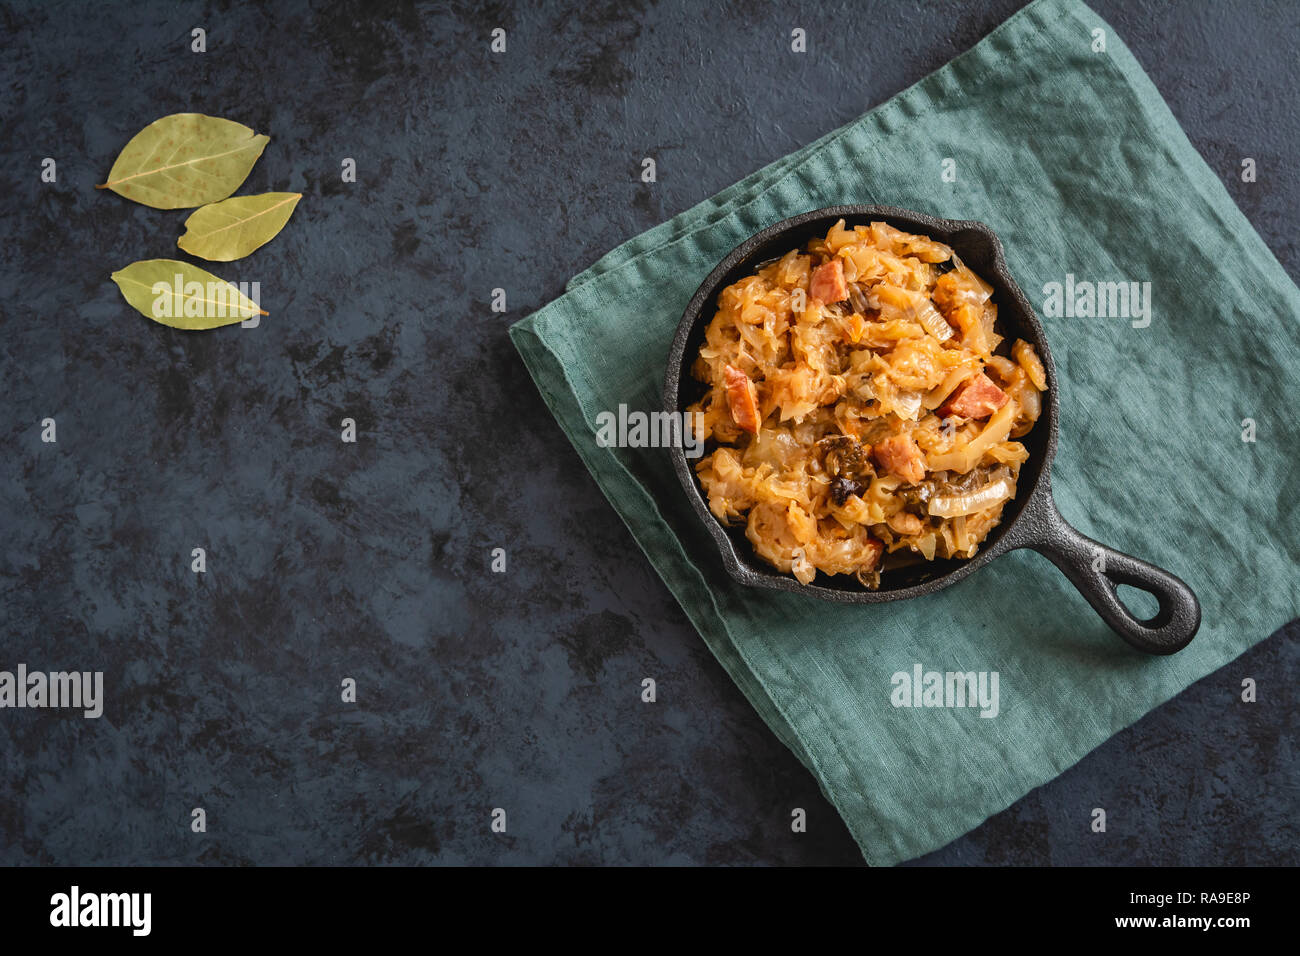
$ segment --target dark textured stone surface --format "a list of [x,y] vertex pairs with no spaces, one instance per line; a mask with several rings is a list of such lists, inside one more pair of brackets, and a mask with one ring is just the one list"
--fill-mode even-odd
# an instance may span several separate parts
[[[564,281],[609,248],[881,102],[973,44],[1019,4],[891,4],[864,17],[855,5],[732,4],[705,14],[680,3],[589,3],[579,12],[473,3],[384,5],[357,1],[266,9],[217,3],[6,5],[0,12],[4,104],[0,374],[5,391],[0,468],[2,668],[103,669],[108,703],[98,722],[51,711],[0,710],[0,863],[857,863],[861,858],[812,778],[764,727],[691,629],[546,412],[505,335],[506,325],[561,293]],[[1296,863],[1294,693],[1300,673],[1294,624],[1116,737],[1068,772],[922,863]],[[107,274],[134,259],[171,255],[186,211],[157,212],[94,189],[129,136],[156,116],[185,109],[238,118],[273,138],[242,192],[300,189],[306,196],[284,234],[248,259],[213,271],[262,284],[262,327],[185,335],[148,322],[125,307]],[[1300,9],[1287,2],[1205,5],[1098,2],[1292,277],[1298,275],[1294,43]],[[487,35],[498,25],[510,31],[507,55],[490,55]],[[792,27],[810,29],[809,54],[787,54]],[[644,186],[636,177],[644,155],[657,158],[659,183]],[[1243,155],[1259,161],[1259,182],[1246,186],[1236,176]],[[1091,807],[1108,808],[1109,833],[1088,833]],[[489,550],[508,548],[509,573],[489,574]],[[809,808],[809,833],[789,833],[793,806]],[[1237,702],[1245,676],[1259,680],[1260,703]],[[508,809],[509,834],[489,833],[488,813]],[[209,53],[189,52],[191,27],[206,27]],[[359,443],[339,442],[340,418],[357,419]],[[659,703],[639,703],[642,677],[658,680]],[[191,548],[207,548],[208,574],[189,572]],[[339,701],[341,678],[358,680],[359,704]],[[44,156],[58,160],[58,184],[38,181]],[[41,444],[39,422],[57,418],[58,444]],[[357,159],[358,183],[340,183],[341,158]],[[508,290],[509,315],[489,310],[494,287]],[[189,832],[194,806],[207,809],[208,833]]]

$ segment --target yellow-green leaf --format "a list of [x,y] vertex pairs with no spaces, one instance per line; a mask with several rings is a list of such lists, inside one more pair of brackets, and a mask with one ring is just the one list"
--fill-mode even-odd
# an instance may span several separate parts
[[155,208],[168,209],[195,207],[227,198],[243,183],[270,138],[231,120],[194,113],[179,113],[160,118],[143,129],[129,141],[117,158],[106,182],[96,187],[110,189],[127,198]]
[[265,194],[234,197],[199,208],[185,222],[186,232],[177,240],[178,247],[194,256],[213,261],[231,261],[248,255],[274,238],[287,222],[301,197],[300,193],[267,193]]
[[260,290],[256,282],[249,288],[240,288],[196,266],[178,260],[155,259],[136,262],[112,274],[112,278],[127,301],[145,316],[167,326],[189,330],[204,330],[241,322],[255,315],[267,315],[248,294],[258,295]]

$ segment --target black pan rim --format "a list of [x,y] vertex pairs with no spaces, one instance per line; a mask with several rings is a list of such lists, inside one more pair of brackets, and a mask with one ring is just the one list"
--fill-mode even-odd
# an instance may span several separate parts
[[999,556],[1022,545],[1017,527],[1042,499],[1051,499],[1050,475],[1058,444],[1058,379],[1043,325],[1007,266],[1003,245],[993,228],[977,220],[950,220],[899,207],[876,205],[839,205],[812,210],[777,222],[748,237],[723,258],[700,285],[684,311],[669,352],[663,388],[663,411],[676,414],[683,411],[679,401],[682,382],[687,372],[685,349],[698,324],[713,318],[704,314],[716,297],[723,279],[767,243],[819,220],[827,220],[827,228],[837,220],[880,220],[953,246],[952,237],[975,234],[989,244],[992,266],[984,277],[993,285],[999,309],[1014,309],[1014,324],[1027,331],[1044,365],[1048,383],[1047,400],[1036,428],[1046,427],[1047,435],[1033,486],[1018,492],[1018,513],[995,530],[996,539],[954,569],[923,582],[906,587],[871,591],[864,587],[832,588],[813,582],[807,586],[767,565],[755,555],[741,556],[724,526],[710,511],[681,445],[669,449],[674,469],[692,507],[716,545],[728,575],[743,585],[784,591],[841,603],[883,603],[931,594],[960,582]]

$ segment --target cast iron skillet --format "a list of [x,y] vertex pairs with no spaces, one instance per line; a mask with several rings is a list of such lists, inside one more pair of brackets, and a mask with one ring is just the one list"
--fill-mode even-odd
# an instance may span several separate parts
[[[718,545],[727,571],[742,584],[791,591],[840,602],[875,603],[929,595],[965,578],[1002,554],[1028,546],[1056,564],[1112,629],[1135,649],[1153,654],[1173,654],[1189,644],[1200,625],[1200,608],[1196,596],[1182,580],[1165,570],[1094,541],[1070,526],[1055,507],[1050,484],[1050,468],[1057,448],[1059,391],[1054,365],[1041,323],[1007,269],[1000,240],[981,222],[943,220],[915,212],[884,206],[837,206],[806,213],[768,227],[738,246],[707,277],[685,310],[668,359],[664,391],[665,412],[679,413],[703,394],[704,388],[688,372],[716,309],[717,293],[764,262],[824,234],[841,217],[850,227],[876,220],[947,243],[969,267],[992,284],[999,309],[999,330],[1008,342],[1021,337],[1034,345],[1047,373],[1048,389],[1042,414],[1034,429],[1022,439],[1030,455],[1020,470],[1017,497],[1005,507],[1001,524],[991,532],[974,558],[967,560],[938,560],[884,572],[879,590],[870,591],[849,576],[819,574],[811,585],[803,585],[757,558],[741,528],[727,528],[715,518],[681,446],[671,450],[674,467],[694,509]],[[1160,609],[1150,620],[1139,620],[1121,603],[1115,588],[1122,583],[1154,594]]]

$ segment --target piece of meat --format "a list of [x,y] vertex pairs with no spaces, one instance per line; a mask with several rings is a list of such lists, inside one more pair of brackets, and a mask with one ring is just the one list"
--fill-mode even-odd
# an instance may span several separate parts
[[848,298],[848,288],[845,280],[842,261],[836,258],[814,270],[811,277],[809,294],[811,298],[820,300],[824,304],[838,303]]
[[941,417],[958,416],[970,419],[986,419],[1007,403],[1009,396],[982,372],[958,387],[938,409],[938,413]]
[[926,473],[923,454],[914,440],[909,435],[896,435],[885,439],[873,446],[873,453],[880,466],[888,473],[899,477],[908,482],[917,483],[923,480]]
[[872,557],[869,567],[874,569],[879,566],[885,547],[883,542],[871,536],[868,540],[865,550],[869,551],[874,553]]
[[744,372],[727,364],[724,368],[725,383],[732,420],[742,430],[757,434],[760,422],[757,405],[757,391],[755,385]]

